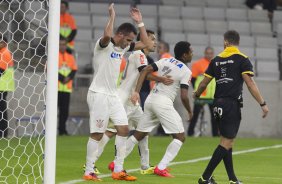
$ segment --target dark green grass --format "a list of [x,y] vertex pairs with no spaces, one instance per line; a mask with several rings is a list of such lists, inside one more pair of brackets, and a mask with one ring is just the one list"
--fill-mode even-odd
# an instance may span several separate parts
[[[282,183],[282,148],[272,149],[259,151],[251,153],[246,153],[234,156],[234,165],[237,176],[246,184],[278,184]],[[80,180],[83,174],[82,167],[85,162],[87,137],[58,137],[57,158],[56,183],[65,182],[73,180]],[[133,183],[163,184],[170,183],[178,183],[195,184],[205,168],[209,160],[192,163],[176,165],[171,166],[171,173],[177,177],[173,178],[163,178],[153,175],[145,176],[138,173],[140,172],[133,172],[132,174],[138,177],[138,181]],[[219,140],[218,138],[188,138],[182,148],[179,154],[173,162],[183,161],[195,159],[203,157],[210,156],[215,148],[218,144]],[[171,142],[171,137],[152,137],[149,139],[150,147],[150,159],[152,165],[156,165],[162,157],[165,151],[167,146]],[[234,151],[250,149],[260,147],[282,144],[282,140],[272,139],[238,139],[235,144]],[[104,153],[96,164],[101,172],[104,174],[111,174],[107,169],[108,163],[113,159],[114,153],[113,140],[111,140],[105,149]],[[125,169],[134,169],[139,167],[139,158],[136,147],[134,151],[125,161]],[[223,164],[221,163],[214,174],[219,184],[225,184],[229,182]],[[127,183],[129,182],[114,181],[109,177],[104,177],[102,183]],[[76,183],[94,183],[84,181]]]

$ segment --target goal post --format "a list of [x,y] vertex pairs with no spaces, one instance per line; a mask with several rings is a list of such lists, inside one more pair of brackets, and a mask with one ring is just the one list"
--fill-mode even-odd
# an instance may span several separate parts
[[53,107],[57,107],[58,81],[58,64],[59,42],[60,10],[60,4],[61,0],[49,0],[49,6],[48,39],[48,49],[47,58],[48,56],[47,65],[47,86],[46,109],[46,116],[45,147],[44,170],[44,178],[43,183],[48,184],[54,184],[55,182],[56,155],[56,148],[57,126],[57,108]]
[[[55,184],[56,154],[57,124],[58,64],[59,42],[60,6],[61,0],[1,0],[0,3],[0,62],[2,62],[0,66],[1,71],[0,80],[0,155],[0,183],[10,184],[11,183],[36,183]],[[7,63],[6,67],[3,63]]]

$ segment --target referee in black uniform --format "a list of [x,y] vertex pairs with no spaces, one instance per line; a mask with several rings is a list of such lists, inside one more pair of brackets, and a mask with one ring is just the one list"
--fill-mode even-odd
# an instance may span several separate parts
[[214,103],[214,114],[219,124],[219,129],[221,137],[220,139],[220,143],[215,150],[209,163],[201,177],[198,181],[199,184],[216,184],[212,174],[219,163],[223,160],[229,179],[229,184],[243,184],[237,178],[234,172],[232,157],[232,149],[233,143],[239,129],[241,118],[241,108],[243,105],[242,93],[243,87],[243,82],[245,82],[250,92],[254,98],[259,104],[263,113],[262,117],[265,118],[269,110],[266,103],[261,95],[253,78],[253,67],[248,57],[240,52],[238,48],[240,39],[238,32],[231,30],[224,33],[224,51],[222,52],[211,61],[208,68],[205,73],[205,77],[199,86],[198,90],[193,94],[194,98],[199,97],[211,80],[215,77],[216,83],[216,87]]

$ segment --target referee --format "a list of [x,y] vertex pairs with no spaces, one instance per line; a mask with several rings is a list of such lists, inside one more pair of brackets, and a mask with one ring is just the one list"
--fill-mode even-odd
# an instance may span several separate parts
[[261,95],[253,78],[253,67],[248,57],[240,52],[238,48],[240,39],[238,32],[231,30],[224,33],[224,51],[222,52],[212,60],[204,75],[205,77],[199,86],[197,91],[193,93],[194,98],[198,98],[212,79],[215,78],[216,82],[216,87],[214,103],[214,113],[219,125],[219,129],[221,137],[220,139],[220,143],[215,150],[209,163],[201,177],[198,181],[199,184],[216,184],[212,174],[219,163],[223,160],[229,179],[229,184],[243,184],[237,178],[234,172],[232,157],[232,147],[240,125],[241,117],[241,108],[243,105],[242,93],[243,87],[243,82],[245,82],[250,92],[254,98],[259,104],[263,113],[262,117],[265,118],[269,110],[266,103]]

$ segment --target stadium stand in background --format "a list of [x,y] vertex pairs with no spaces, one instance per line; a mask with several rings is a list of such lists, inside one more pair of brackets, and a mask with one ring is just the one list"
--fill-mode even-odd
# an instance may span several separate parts
[[[212,46],[217,54],[222,51],[223,43],[223,38],[222,34],[229,29],[235,29],[240,33],[241,37],[240,50],[250,57],[253,63],[257,80],[278,81],[282,79],[282,54],[281,50],[282,46],[282,6],[278,4],[277,10],[274,11],[272,23],[269,21],[266,10],[255,10],[247,8],[245,4],[245,0],[135,0],[114,0],[117,17],[115,24],[116,26],[123,22],[131,22],[128,11],[131,5],[137,5],[141,10],[146,28],[150,29],[156,32],[160,40],[163,40],[169,43],[172,49],[175,43],[180,40],[187,40],[192,44],[194,53],[193,61],[201,57],[206,46]],[[37,29],[37,24],[44,24],[43,20],[47,19],[46,14],[47,10],[40,1],[32,3],[32,8],[28,2],[22,3],[0,3],[0,9],[6,14],[1,14],[0,31],[9,39],[9,48],[13,54],[18,71],[43,71],[46,60],[46,53],[47,25]],[[91,64],[93,53],[94,42],[103,34],[104,25],[107,20],[107,12],[109,0],[68,0],[69,4],[69,12],[75,17],[78,31],[75,44],[76,58],[78,66],[78,71],[74,82],[75,90],[74,94],[85,94],[92,78],[93,69]],[[70,112],[72,116],[80,116],[87,117],[88,113],[83,109],[87,109],[86,101],[81,98],[73,98],[71,103],[79,107],[71,106]],[[20,24],[10,19],[22,20]],[[156,53],[151,56],[156,60],[158,57]],[[27,10],[24,14],[18,9]],[[33,11],[27,11],[30,7]],[[36,10],[43,6],[39,11]],[[34,18],[34,21],[29,21]]]
[[[282,11],[278,9],[274,11],[273,24],[269,20],[267,10],[257,10],[249,9],[245,4],[245,0],[176,0],[172,1],[168,0],[121,0],[116,2],[115,6],[117,17],[115,25],[127,21],[131,22],[128,15],[128,11],[131,5],[137,5],[141,10],[147,28],[156,31],[160,39],[168,42],[172,48],[177,41],[182,40],[187,40],[192,43],[194,50],[194,61],[200,58],[206,45],[214,46],[216,54],[223,49],[223,39],[222,34],[229,29],[235,29],[241,34],[241,50],[250,57],[254,65],[257,79],[277,81],[282,78],[280,74],[281,68],[282,26]],[[91,62],[93,46],[93,44],[103,33],[103,26],[107,20],[107,12],[103,11],[108,7],[108,1],[98,0],[92,0],[85,1],[79,0],[70,0],[70,11],[76,19],[79,31],[76,40],[76,47],[79,68],[81,73],[85,73]],[[157,60],[157,55],[152,56]]]

